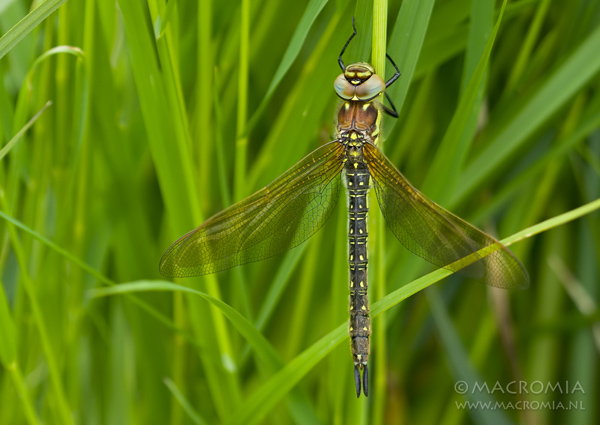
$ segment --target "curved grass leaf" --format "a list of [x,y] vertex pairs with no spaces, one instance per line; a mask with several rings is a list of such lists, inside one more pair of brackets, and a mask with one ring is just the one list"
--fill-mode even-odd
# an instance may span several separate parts
[[[343,323],[295,358],[257,390],[250,398],[246,400],[227,424],[251,424],[257,422],[278,402],[319,362],[335,347],[347,337],[347,324]],[[233,308],[221,301],[202,292],[164,281],[139,281],[106,288],[92,289],[90,294],[94,297],[149,291],[183,291],[200,296],[221,310],[223,313],[254,348],[265,364],[272,365],[277,363],[277,355],[271,346],[255,327]],[[371,316],[375,317],[396,305],[401,301],[452,274],[450,270],[438,269],[394,291],[372,305]],[[600,208],[600,199],[521,231],[501,241],[505,246],[579,218]]]
[[[138,282],[125,283],[106,288],[96,288],[89,291],[89,296],[93,298],[122,294],[131,294],[136,292],[169,291],[185,292],[200,296],[217,308],[223,313],[251,346],[265,368],[273,373],[278,370],[284,365],[272,346],[256,328],[252,323],[251,323],[236,310],[222,301],[203,292],[165,281],[136,281]],[[309,403],[301,393],[296,392],[290,396],[290,408],[293,413],[300,423],[315,423],[317,417]]]
[[244,337],[249,344],[253,347],[256,353],[266,365],[272,367],[280,362],[275,351],[261,333],[245,318],[236,310],[222,301],[205,293],[167,281],[139,281],[135,282],[120,284],[110,287],[90,289],[89,296],[93,298],[113,295],[124,294],[139,292],[164,291],[174,291],[185,292],[197,295],[203,298],[212,304],[221,311]]
[[66,1],[67,0],[47,0],[41,3],[38,7],[29,13],[20,21],[16,24],[0,38],[0,59],[15,46],[15,45]]

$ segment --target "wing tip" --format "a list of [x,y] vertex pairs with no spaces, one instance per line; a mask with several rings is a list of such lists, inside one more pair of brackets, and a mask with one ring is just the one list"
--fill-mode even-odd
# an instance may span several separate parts
[[160,260],[158,270],[161,275],[165,277],[172,278],[177,277],[175,271],[175,267],[172,261],[169,261],[169,259],[164,257]]

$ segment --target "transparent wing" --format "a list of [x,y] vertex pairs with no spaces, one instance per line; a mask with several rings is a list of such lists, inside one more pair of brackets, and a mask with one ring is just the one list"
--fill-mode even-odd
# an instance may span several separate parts
[[168,249],[161,259],[159,270],[164,276],[177,277],[197,276],[221,271],[238,265],[265,259],[292,248],[305,241],[317,231],[329,217],[339,197],[340,175],[343,165],[343,146],[336,142],[331,142],[314,151],[263,189],[213,216],[196,229],[183,236]]
[[396,237],[407,249],[435,265],[454,271],[466,272],[467,275],[492,286],[509,289],[520,289],[528,286],[529,280],[527,272],[515,256],[504,246],[493,238],[428,199],[410,184],[378,148],[370,144],[365,144],[363,150],[365,159],[373,179],[373,184],[382,213],[388,225]]

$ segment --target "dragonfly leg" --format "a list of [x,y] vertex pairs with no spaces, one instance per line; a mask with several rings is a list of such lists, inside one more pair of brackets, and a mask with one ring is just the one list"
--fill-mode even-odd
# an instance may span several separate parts
[[386,98],[390,104],[392,109],[388,108],[387,106],[382,103],[381,104],[383,111],[394,118],[398,118],[399,115],[394,104],[393,103],[387,92],[383,92]]
[[343,48],[338,58],[338,62],[340,67],[341,67],[342,71],[346,71],[346,66],[344,65],[342,57],[347,47],[351,41],[357,34],[357,33],[354,21],[354,16],[352,19],[353,33],[349,38]]
[[386,82],[386,88],[388,87],[397,80],[400,76],[401,75],[399,69],[395,63],[392,59],[388,54],[386,54],[386,58],[390,61],[393,66],[395,70],[395,72],[393,76]]

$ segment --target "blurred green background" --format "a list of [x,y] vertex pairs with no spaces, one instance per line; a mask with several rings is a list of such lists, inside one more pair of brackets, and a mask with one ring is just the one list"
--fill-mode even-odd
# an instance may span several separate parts
[[[377,65],[384,45],[403,73],[388,92],[401,113],[399,120],[385,119],[385,152],[411,182],[438,203],[500,239],[600,198],[600,1],[510,0],[501,16],[501,2],[488,0],[314,1],[255,0],[39,1],[6,0],[0,3],[0,131],[3,147],[0,153],[0,424],[33,424],[290,424],[459,424],[463,423],[596,424],[599,419],[599,216],[597,211],[569,223],[563,218],[541,227],[547,231],[510,247],[531,273],[528,291],[499,291],[453,276],[408,298],[442,275],[415,280],[433,269],[409,252],[388,231],[372,235],[371,299],[374,304],[370,397],[356,400],[346,329],[348,294],[344,202],[313,239],[281,256],[213,275],[167,283],[158,274],[158,260],[171,243],[214,213],[266,185],[310,151],[331,139],[337,99],[331,85],[340,71],[336,60],[356,17],[359,34],[344,57],[346,63],[371,60],[373,32]],[[513,403],[502,407],[460,407],[464,401]],[[498,35],[490,37],[500,17]]]

